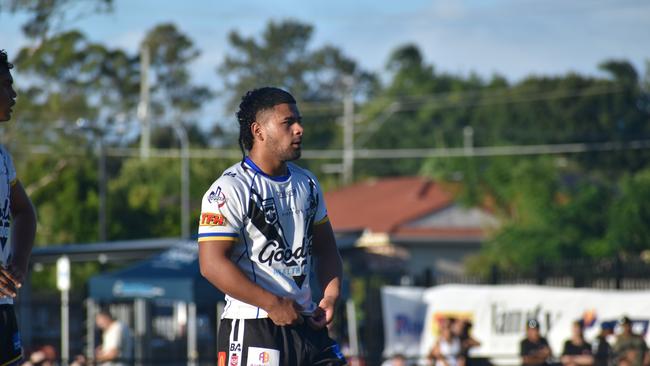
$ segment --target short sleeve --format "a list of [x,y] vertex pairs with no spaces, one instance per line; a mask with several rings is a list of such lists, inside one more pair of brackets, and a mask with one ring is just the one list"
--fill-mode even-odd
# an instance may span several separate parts
[[315,183],[318,197],[318,202],[314,219],[314,225],[319,225],[325,223],[329,220],[323,193],[319,183],[315,178],[313,178]]
[[103,339],[102,349],[105,351],[114,350],[119,350],[120,348],[122,333],[122,329],[119,323],[115,322],[107,329]]
[[520,343],[520,356],[524,356],[528,355],[528,349],[526,340],[522,340]]
[[238,241],[239,237],[239,233],[243,223],[244,214],[241,195],[237,191],[232,183],[230,177],[222,177],[214,183],[210,189],[205,194],[202,200],[201,212],[199,222],[198,241],[201,242],[217,240]]

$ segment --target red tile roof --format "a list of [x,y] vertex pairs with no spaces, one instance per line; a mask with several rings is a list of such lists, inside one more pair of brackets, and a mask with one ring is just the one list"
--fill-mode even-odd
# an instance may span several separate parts
[[358,230],[368,229],[374,232],[397,233],[402,225],[448,206],[453,202],[452,194],[443,189],[441,185],[422,177],[396,177],[360,182],[347,187],[325,193],[325,199],[328,209],[328,213],[333,226],[336,231]]

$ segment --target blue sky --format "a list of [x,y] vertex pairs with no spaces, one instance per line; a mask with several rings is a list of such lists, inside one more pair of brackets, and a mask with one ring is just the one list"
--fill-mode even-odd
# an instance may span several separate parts
[[[434,64],[437,70],[460,74],[474,72],[486,77],[498,72],[514,82],[530,74],[558,75],[571,71],[597,75],[597,64],[608,58],[623,58],[631,61],[641,73],[645,70],[645,62],[650,59],[650,0],[403,0],[399,1],[341,0],[315,1],[281,0],[275,1],[249,0],[233,2],[210,0],[114,0],[114,13],[94,15],[68,25],[80,29],[92,39],[112,46],[135,50],[146,31],[162,22],[173,22],[194,41],[203,53],[192,69],[195,77],[215,87],[220,85],[219,79],[214,70],[228,50],[227,33],[235,29],[246,35],[258,35],[269,20],[295,19],[315,25],[314,48],[328,43],[336,45],[367,69],[381,73],[391,51],[401,44],[414,41],[422,50],[428,62]],[[19,29],[25,16],[0,13],[0,46],[14,55],[26,42]]]

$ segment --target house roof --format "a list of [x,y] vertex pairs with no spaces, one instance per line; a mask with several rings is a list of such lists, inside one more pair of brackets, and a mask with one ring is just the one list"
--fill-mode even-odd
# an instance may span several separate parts
[[430,238],[457,240],[458,239],[481,240],[485,235],[485,226],[482,222],[493,220],[484,210],[474,208],[464,209],[455,204],[453,193],[444,186],[429,179],[421,177],[392,177],[365,181],[325,193],[329,217],[336,232],[359,230],[369,230],[376,233],[386,233],[394,237],[419,239]]
[[361,182],[326,193],[325,198],[328,208],[328,212],[334,228],[338,231],[369,229],[375,232],[393,232],[401,225],[447,206],[453,202],[452,196],[439,185],[427,179],[420,177],[395,177]]

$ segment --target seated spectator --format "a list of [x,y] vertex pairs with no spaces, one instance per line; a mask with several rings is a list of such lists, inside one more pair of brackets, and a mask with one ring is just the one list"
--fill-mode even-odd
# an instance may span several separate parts
[[448,322],[442,324],[439,336],[430,355],[430,356],[434,361],[436,366],[465,366],[465,360],[462,356],[461,342],[459,337],[455,336],[452,332],[450,323]]
[[57,358],[56,350],[53,346],[49,345],[45,345],[40,347],[30,354],[29,358],[26,362],[21,365],[25,366],[54,366],[56,362]]
[[561,361],[564,366],[590,366],[594,364],[594,359],[592,353],[591,345],[585,341],[583,331],[583,324],[579,320],[572,323],[572,333],[571,338],[564,343],[564,348],[562,354]]
[[459,338],[461,342],[461,356],[468,360],[469,358],[469,350],[475,347],[480,346],[480,342],[471,336],[471,331],[472,324],[469,320],[463,319],[457,319],[451,325],[453,334]]
[[408,364],[406,358],[403,354],[396,354],[391,357],[391,358],[387,360],[382,363],[382,366],[407,366]]
[[610,366],[611,362],[613,358],[613,350],[607,338],[613,334],[614,325],[610,323],[605,322],[601,324],[601,330],[599,334],[595,340],[592,346],[592,351],[594,358],[594,366]]
[[613,348],[615,356],[615,362],[617,365],[632,366],[646,366],[650,364],[648,349],[646,344],[643,338],[633,332],[631,319],[625,316],[618,322],[622,328],[622,331],[617,338]]
[[537,320],[532,319],[527,322],[526,327],[526,337],[520,343],[520,355],[522,359],[522,364],[525,366],[544,366],[548,365],[548,360],[553,355],[546,339],[540,335],[539,324]]

